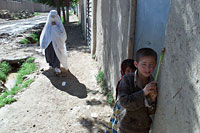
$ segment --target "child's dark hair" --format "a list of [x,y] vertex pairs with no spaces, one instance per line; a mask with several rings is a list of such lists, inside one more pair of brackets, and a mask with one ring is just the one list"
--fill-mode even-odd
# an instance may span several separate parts
[[136,68],[134,64],[134,60],[132,59],[127,59],[123,61],[121,65],[121,75],[124,75],[127,67],[131,68],[134,72],[136,69]]
[[[128,68],[128,67],[134,71],[136,70],[136,68],[134,64],[134,60],[132,59],[128,59],[124,60],[121,64],[121,78],[125,75],[126,68]],[[121,79],[118,81],[118,83],[116,89],[116,101],[117,99],[118,93],[119,87],[118,89]]]
[[140,58],[147,56],[151,56],[155,58],[155,61],[157,61],[157,54],[153,49],[149,48],[143,48],[139,49],[136,53],[136,61],[139,62]]

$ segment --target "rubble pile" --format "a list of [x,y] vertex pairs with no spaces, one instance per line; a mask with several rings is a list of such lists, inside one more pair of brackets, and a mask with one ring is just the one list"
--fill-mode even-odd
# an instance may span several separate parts
[[5,19],[11,18],[11,13],[7,10],[0,10],[0,18]]
[[29,18],[34,16],[32,12],[31,14],[28,10],[23,10],[19,12],[14,12],[12,13],[8,10],[0,10],[0,18],[5,19],[14,20],[18,19]]

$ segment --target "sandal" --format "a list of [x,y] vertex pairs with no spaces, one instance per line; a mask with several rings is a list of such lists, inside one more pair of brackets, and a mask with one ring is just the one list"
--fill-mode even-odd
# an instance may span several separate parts
[[57,75],[61,74],[61,70],[60,69],[56,67],[55,69],[56,75]]

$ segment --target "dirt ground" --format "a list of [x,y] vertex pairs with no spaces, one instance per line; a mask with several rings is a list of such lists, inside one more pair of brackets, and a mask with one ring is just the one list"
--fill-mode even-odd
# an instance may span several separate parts
[[[69,72],[63,71],[60,76],[56,76],[53,69],[49,69],[48,65],[45,60],[44,56],[40,54],[39,46],[36,44],[26,46],[16,43],[17,39],[18,38],[12,39],[7,43],[0,43],[0,58],[21,57],[25,55],[36,57],[36,63],[40,69],[30,76],[36,80],[29,87],[24,89],[24,91],[19,93],[16,97],[18,101],[0,108],[0,133],[34,133],[32,132],[41,133],[91,133],[104,132],[108,121],[112,112],[112,108],[106,104],[106,97],[101,92],[101,90],[96,81],[96,77],[98,70],[97,62],[91,58],[88,47],[84,41],[81,32],[81,27],[75,22],[71,22],[70,26],[66,26],[68,37],[67,43],[68,55]],[[62,81],[66,81],[66,86],[62,86]],[[69,19],[76,20],[74,16]]]

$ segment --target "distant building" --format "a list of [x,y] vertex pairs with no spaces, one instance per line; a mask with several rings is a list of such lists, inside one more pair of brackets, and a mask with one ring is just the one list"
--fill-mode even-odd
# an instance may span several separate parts
[[43,4],[37,3],[32,2],[32,0],[1,0],[0,3],[0,10],[9,10],[11,12],[17,12],[23,10],[28,10],[30,12],[48,12],[53,9],[53,8]]

